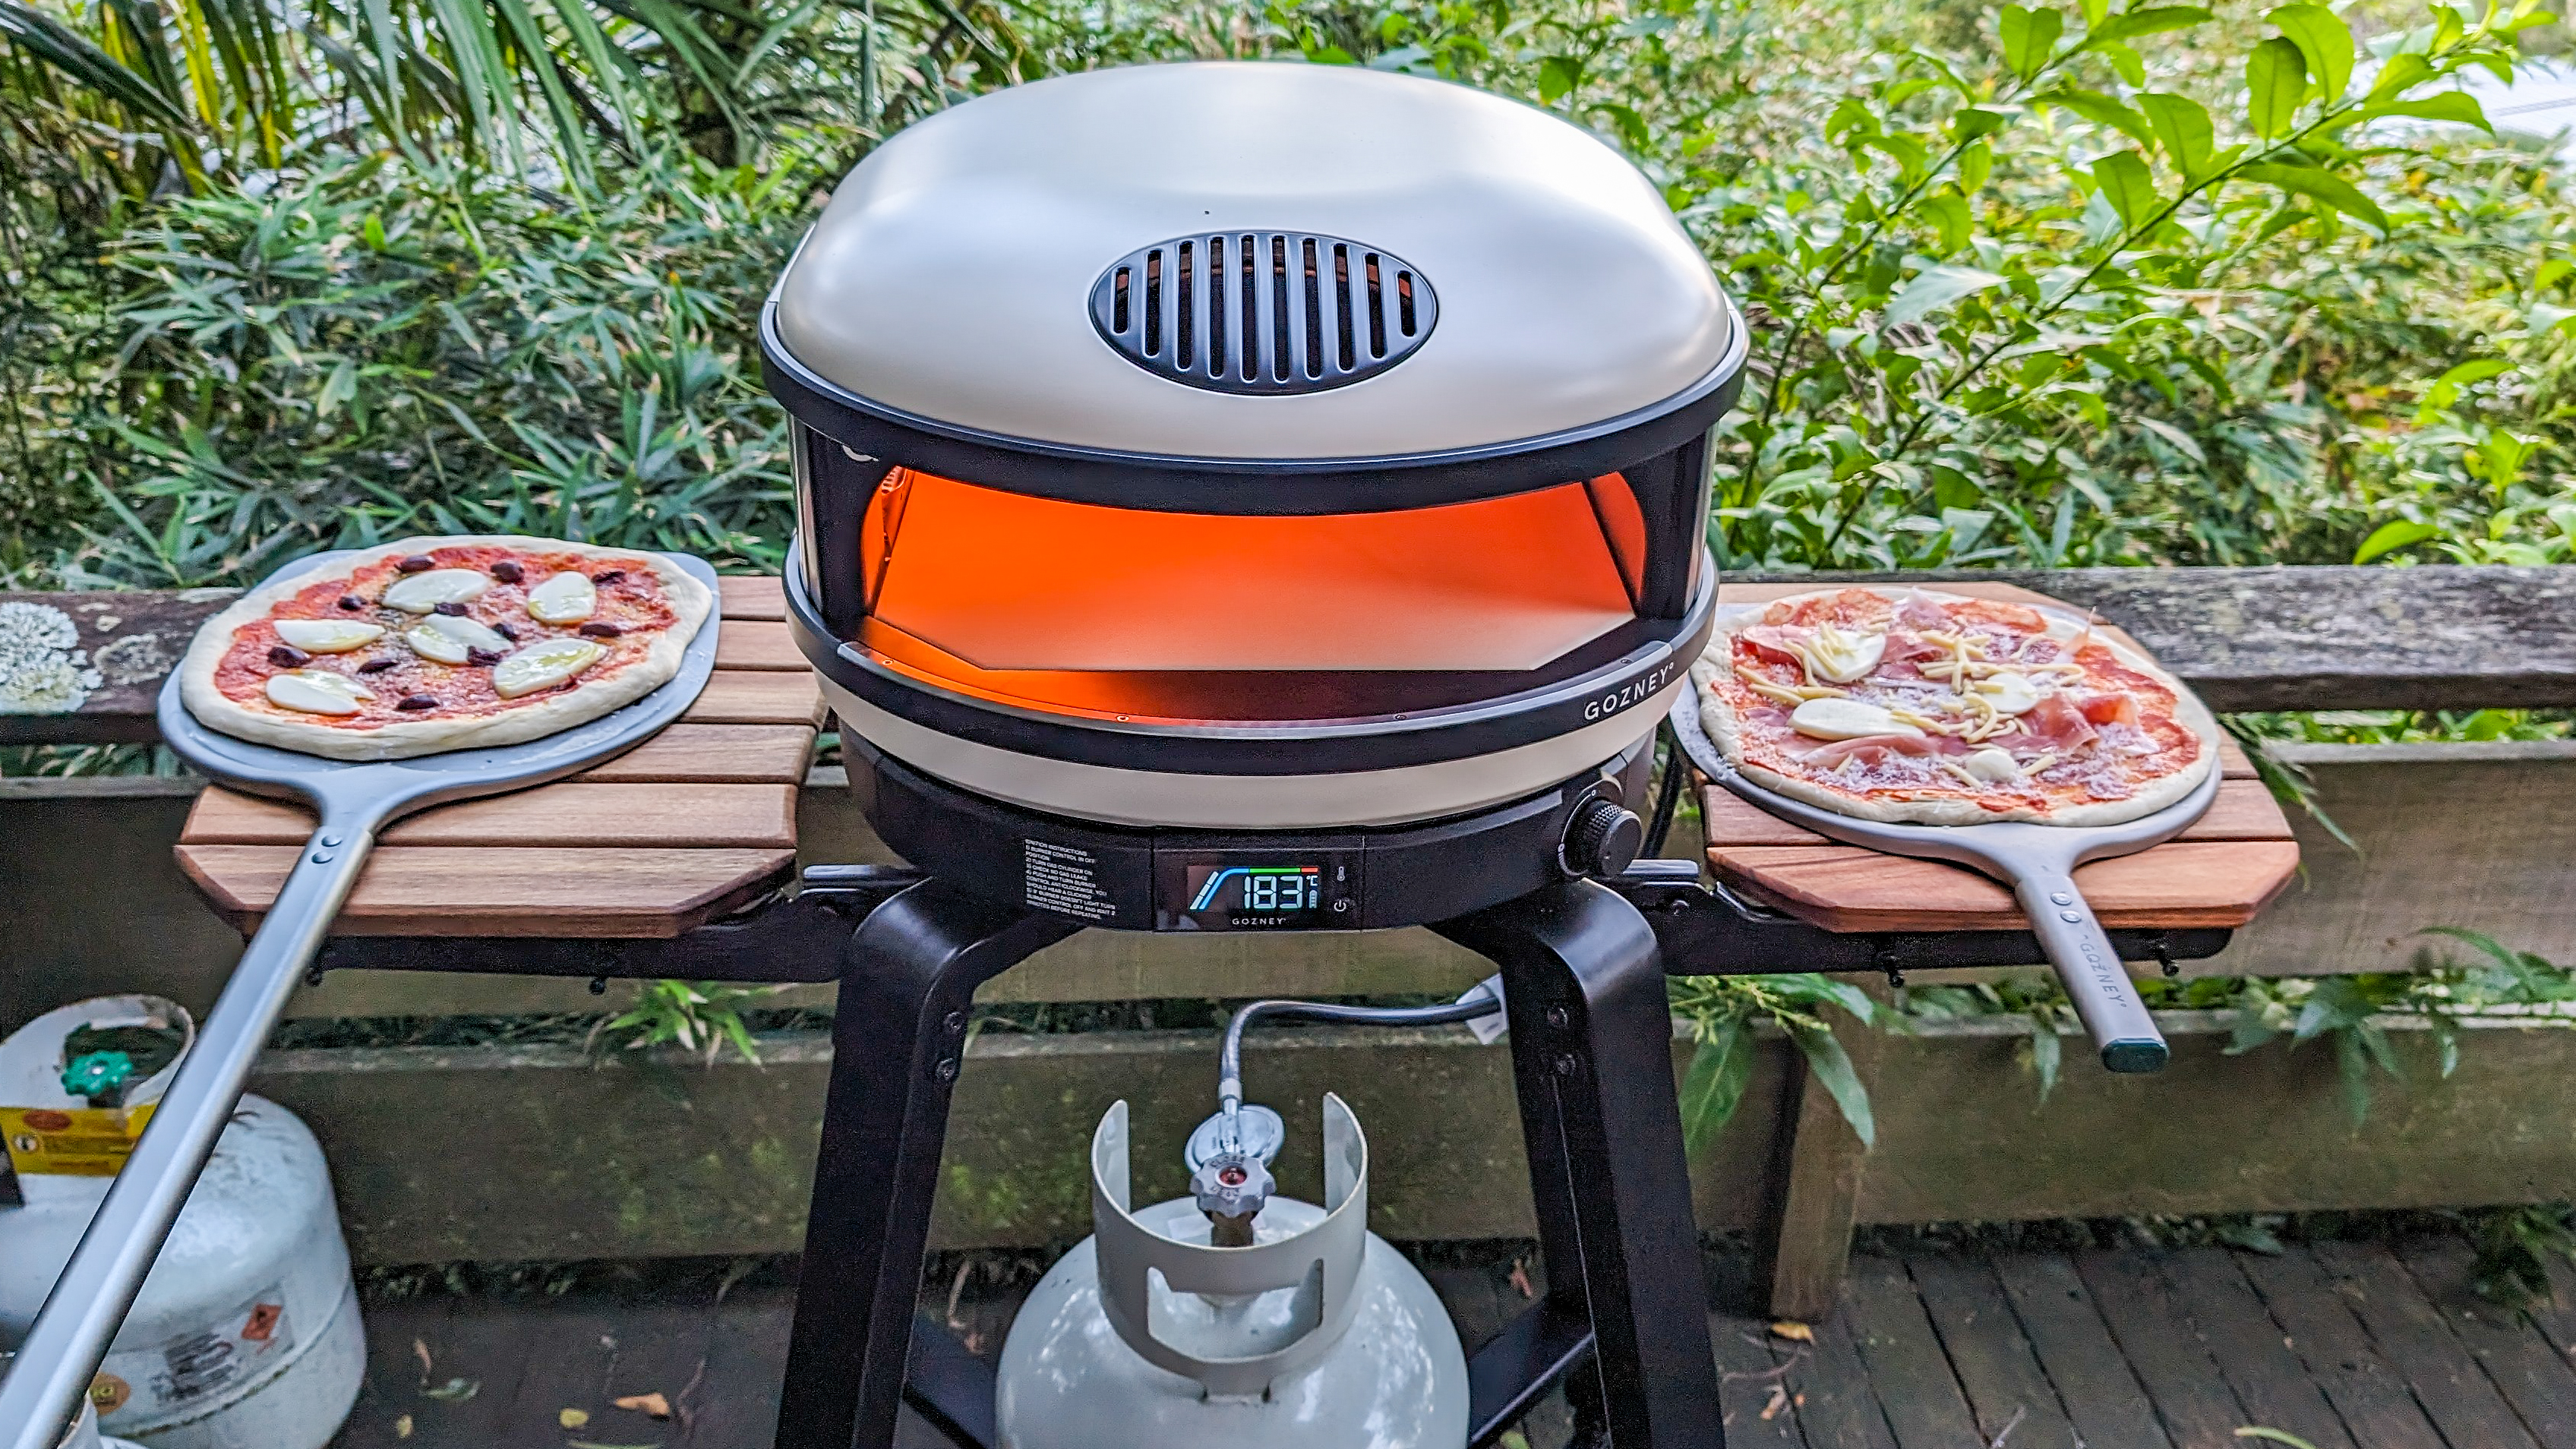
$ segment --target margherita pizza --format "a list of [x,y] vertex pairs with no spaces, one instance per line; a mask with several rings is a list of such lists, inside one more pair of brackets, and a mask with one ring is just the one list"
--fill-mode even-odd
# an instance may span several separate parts
[[1840,813],[1879,822],[1952,825],[2024,820],[2072,827],[2110,825],[2142,817],[2182,800],[2216,767],[2216,721],[2188,690],[2151,661],[2070,614],[1917,590],[1855,588],[1798,595],[1725,617],[1694,672],[1706,732],[1732,765],[1763,788]]
[[711,591],[669,558],[652,553],[510,535],[411,539],[375,548],[257,587],[202,626],[181,666],[182,699],[206,726],[245,739],[341,760],[384,760],[530,741],[604,715],[670,681],[712,605]]

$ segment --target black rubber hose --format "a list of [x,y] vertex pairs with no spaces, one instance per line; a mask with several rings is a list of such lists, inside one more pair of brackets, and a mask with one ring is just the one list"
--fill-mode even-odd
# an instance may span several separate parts
[[1680,801],[1683,783],[1692,767],[1668,718],[1659,728],[1658,736],[1666,745],[1663,773],[1644,840],[1644,854],[1650,858],[1661,858]]

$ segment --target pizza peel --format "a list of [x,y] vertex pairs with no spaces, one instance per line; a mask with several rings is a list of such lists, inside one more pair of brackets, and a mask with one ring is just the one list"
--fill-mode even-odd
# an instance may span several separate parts
[[2068,827],[2026,822],[1949,826],[1884,824],[1835,813],[1766,789],[1735,771],[1702,730],[1697,685],[1677,696],[1670,718],[1684,753],[1702,772],[1750,804],[1832,840],[1898,855],[1934,859],[1969,867],[2010,886],[2108,1070],[2119,1073],[2152,1072],[2163,1068],[2170,1052],[2072,874],[2077,864],[2143,851],[2175,837],[2206,813],[2218,793],[2221,772],[2215,768],[2183,800],[2137,820],[2099,827]]
[[[0,1389],[0,1449],[49,1449],[83,1394],[241,1094],[249,1069],[351,890],[380,830],[397,818],[435,805],[528,787],[563,777],[638,745],[681,716],[704,688],[714,668],[721,611],[713,608],[684,652],[678,675],[646,696],[596,719],[527,743],[386,761],[337,761],[235,738],[204,727],[184,706],[177,671],[164,684],[156,710],[162,738],[178,756],[214,780],[248,792],[311,803],[319,820],[139,1139],[27,1334]],[[271,576],[274,582],[353,555],[337,550],[300,559]],[[719,589],[713,567],[694,557],[664,554],[711,590]]]

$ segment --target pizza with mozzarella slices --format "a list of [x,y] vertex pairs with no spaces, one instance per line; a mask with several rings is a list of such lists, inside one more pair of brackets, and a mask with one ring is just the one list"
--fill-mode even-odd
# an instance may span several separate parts
[[711,590],[659,553],[515,536],[414,538],[360,551],[255,588],[202,626],[181,666],[182,699],[199,722],[240,738],[340,760],[383,760],[525,742],[589,721],[643,697],[677,675],[686,647],[711,613]]
[[2111,825],[2149,815],[2183,799],[2216,768],[2217,722],[2185,686],[2144,656],[2073,614],[1922,590],[1851,588],[1802,594],[1724,614],[1694,674],[1705,731],[1731,764],[1757,785],[1820,807],[1878,822],[1948,825],[2028,821],[2067,826]]

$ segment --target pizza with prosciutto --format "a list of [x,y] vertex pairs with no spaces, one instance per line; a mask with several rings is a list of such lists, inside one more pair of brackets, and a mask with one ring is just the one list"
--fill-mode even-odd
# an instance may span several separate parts
[[355,553],[254,589],[202,626],[181,666],[182,698],[193,716],[213,729],[256,742],[342,760],[384,760],[525,742],[589,721],[641,698],[677,675],[687,645],[710,614],[712,592],[668,557],[648,552],[516,536],[414,538]]
[[1701,693],[1703,727],[1729,762],[1757,785],[1820,807],[1878,822],[1950,825],[2023,820],[2066,826],[2109,825],[2143,817],[2183,799],[2216,767],[2216,721],[2185,686],[2137,652],[2067,613],[1918,590],[1852,588],[1793,596],[1724,617],[1693,674]]

